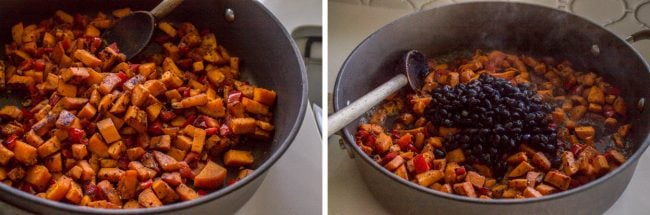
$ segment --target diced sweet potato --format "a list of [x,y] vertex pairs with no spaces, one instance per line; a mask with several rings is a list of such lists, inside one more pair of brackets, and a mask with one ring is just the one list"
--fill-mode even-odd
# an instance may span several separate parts
[[126,151],[128,160],[138,160],[145,152],[144,148],[139,146],[137,147],[128,148]]
[[58,173],[62,171],[63,167],[61,155],[60,153],[55,153],[55,154],[45,159],[45,165],[51,173]]
[[548,195],[554,193],[556,190],[557,189],[553,187],[545,184],[539,184],[535,189],[541,193],[543,195]]
[[230,150],[225,153],[224,156],[224,164],[228,166],[241,166],[250,165],[253,163],[254,159],[252,154],[250,151],[246,151],[230,149]]
[[65,176],[60,176],[55,182],[55,183],[50,186],[46,193],[46,198],[51,200],[58,201],[64,198],[65,196],[68,192],[73,182],[71,179]]
[[170,187],[167,183],[160,179],[157,180],[152,183],[152,188],[155,193],[160,200],[165,204],[174,202],[179,198],[175,191]]
[[234,118],[229,121],[230,123],[229,125],[232,130],[233,133],[238,134],[249,134],[255,132],[255,127],[256,129],[255,121],[257,121],[253,118]]
[[133,199],[128,201],[121,207],[124,209],[133,209],[142,208],[142,205],[141,207],[137,200]]
[[563,190],[567,190],[570,184],[571,180],[572,179],[568,176],[555,170],[552,170],[547,173],[544,179],[544,181],[552,185]]
[[154,151],[153,154],[155,158],[155,159],[163,170],[167,172],[175,171],[179,169],[181,167],[177,161],[172,157],[159,151]]
[[205,105],[201,106],[196,106],[197,109],[202,113],[212,117],[224,117],[226,113],[226,109],[225,107],[222,99],[218,98],[218,99],[209,100]]
[[96,67],[101,65],[102,63],[102,61],[96,57],[91,53],[83,49],[78,49],[74,52],[73,56],[80,61],[85,65],[91,67]]
[[577,127],[574,129],[577,136],[584,140],[589,139],[593,139],[595,136],[595,129],[591,126],[579,126],[581,127]]
[[6,148],[4,145],[0,144],[0,164],[4,165],[3,166],[7,164],[14,156],[15,155],[14,152]]
[[[191,151],[200,154],[203,150],[204,146],[206,137],[206,131],[203,129],[198,129],[198,128],[194,130],[193,140],[192,144]],[[242,160],[237,160],[240,161],[244,161]]]
[[108,157],[109,156],[108,151],[108,147],[104,141],[101,138],[98,133],[96,133],[89,139],[88,148],[93,154],[95,154],[102,158]]
[[105,200],[99,200],[97,201],[92,201],[87,203],[86,205],[87,207],[96,208],[116,209],[120,208],[121,207]]
[[465,179],[466,181],[471,183],[474,186],[478,188],[482,188],[484,186],[486,178],[478,173],[473,171],[469,171],[466,176]]
[[528,198],[541,197],[542,195],[541,193],[532,187],[526,187],[523,192],[524,197]]
[[527,162],[521,162],[518,166],[511,170],[506,176],[512,178],[521,176],[534,169],[534,167]]
[[512,165],[520,164],[520,163],[524,161],[528,161],[528,158],[525,152],[518,152],[512,155],[507,158],[507,162]]
[[152,178],[156,176],[157,172],[154,170],[146,167],[141,163],[137,161],[131,161],[128,166],[129,169],[136,170],[138,173],[138,178],[140,181],[144,181]]
[[244,97],[243,99],[242,97],[242,103],[247,111],[254,114],[258,114],[265,115],[269,113],[269,110],[267,106],[263,105],[263,104],[250,99]]
[[88,153],[86,146],[87,145],[81,144],[72,144],[71,147],[72,154],[75,159],[80,160],[84,159]]
[[138,199],[139,204],[143,206],[148,208],[155,207],[159,207],[163,205],[159,198],[157,197],[151,188],[148,188],[144,190],[139,194]]
[[116,141],[121,139],[121,137],[118,132],[113,122],[109,117],[98,122],[97,123],[97,127],[102,135],[104,139],[107,143],[112,143]]
[[122,175],[118,183],[118,187],[117,189],[123,199],[129,199],[134,198],[136,194],[137,188],[139,182],[137,177],[138,175],[136,170],[126,170]]
[[131,96],[131,101],[134,106],[140,107],[147,101],[148,97],[150,94],[148,90],[143,86],[143,85],[139,84],[135,86],[134,87]]
[[193,140],[188,137],[184,135],[178,135],[175,140],[174,143],[174,147],[185,151],[190,149],[192,147],[193,141]]
[[177,107],[173,107],[176,108],[188,108],[196,106],[202,106],[208,103],[207,95],[203,93],[190,97],[184,99],[180,101],[181,106]]
[[30,145],[19,140],[16,140],[13,152],[14,152],[15,156],[14,158],[24,164],[28,166],[35,164],[37,161],[37,156],[38,156],[36,148]]
[[68,129],[73,123],[76,119],[77,119],[75,115],[66,110],[62,110],[60,113],[58,118],[55,124],[57,128],[64,129]]
[[470,182],[465,182],[461,183],[458,183],[453,185],[453,187],[454,191],[460,195],[469,196],[467,197],[475,198],[477,197],[476,193],[474,189],[474,188]]
[[573,107],[569,113],[571,121],[572,120],[578,120],[582,118],[586,112],[587,111],[587,107],[583,105],[579,105],[574,107]]
[[549,170],[551,167],[551,163],[549,159],[541,152],[538,152],[534,154],[532,158],[532,162],[538,167],[543,170]]
[[592,163],[594,170],[597,174],[600,174],[609,172],[610,168],[609,164],[605,156],[603,155],[598,155],[593,159]]
[[71,202],[72,203],[76,204],[80,203],[83,197],[83,192],[81,186],[75,182],[71,182],[71,185],[68,191],[65,196],[65,199]]
[[91,68],[81,67],[71,67],[69,68],[61,69],[60,80],[66,82],[72,79],[78,80],[82,80],[88,78],[90,75],[88,70]]
[[69,97],[65,97],[61,99],[60,102],[65,109],[70,110],[75,110],[80,108],[87,104],[88,100],[87,98],[77,98]]
[[198,175],[194,178],[194,186],[202,188],[215,189],[222,186],[227,174],[227,170],[223,167],[209,160],[205,166]]
[[107,180],[113,182],[118,182],[124,173],[124,171],[118,168],[100,168],[97,177],[102,180]]
[[80,118],[85,119],[90,119],[95,116],[96,112],[97,114],[97,109],[91,104],[87,102],[79,112],[77,116]]
[[124,121],[131,127],[135,129],[138,133],[145,133],[148,124],[147,121],[147,115],[145,111],[140,110],[137,106],[133,105],[128,108],[128,109],[124,117]]
[[181,184],[176,187],[176,191],[179,197],[182,201],[187,201],[195,199],[199,197],[198,193],[196,191],[184,184]]
[[392,171],[396,169],[401,166],[401,165],[405,163],[405,160],[400,156],[395,156],[395,158],[394,158],[390,161],[384,166],[387,170]]
[[109,146],[108,151],[109,156],[116,160],[120,158],[123,152],[126,151],[126,147],[123,141],[118,141],[116,142],[115,142]]
[[118,75],[114,73],[110,73],[105,77],[104,78],[98,88],[98,91],[104,95],[106,95],[112,92],[113,90],[122,80]]
[[1,108],[0,111],[0,117],[6,118],[19,120],[22,119],[22,112],[18,107],[11,105],[7,105]]
[[25,178],[25,181],[29,183],[34,186],[37,190],[44,190],[49,184],[49,182],[52,176],[46,166],[40,165],[35,165],[28,170],[27,170]]
[[605,97],[604,93],[600,88],[596,86],[592,86],[588,94],[587,100],[591,103],[602,104],[605,102]]
[[260,103],[264,104],[268,106],[272,106],[275,102],[276,98],[276,94],[274,91],[265,89],[263,88],[254,88],[253,93],[253,100]]
[[171,145],[171,136],[169,135],[162,135],[160,136],[152,137],[150,141],[151,148],[152,147],[156,149],[166,151],[170,149]]
[[129,97],[130,97],[127,93],[123,93],[118,96],[114,103],[109,110],[110,113],[115,114],[121,114],[125,112],[129,103]]
[[465,156],[461,149],[456,149],[447,153],[446,160],[447,158],[448,162],[454,162],[458,163],[466,161],[465,160]]
[[106,180],[103,180],[97,184],[97,187],[103,191],[108,201],[113,204],[118,205],[118,206],[123,204],[122,203],[118,193],[114,187],[112,183]]
[[430,185],[439,181],[444,178],[444,175],[442,171],[438,170],[431,170],[424,172],[417,175],[416,176],[417,183],[423,186],[430,186]]
[[11,76],[7,82],[7,85],[12,86],[16,86],[16,85],[20,86],[21,85],[25,87],[30,87],[34,85],[35,84],[35,80],[31,77],[27,76],[23,76],[19,75],[16,74],[16,75]]
[[77,165],[80,167],[81,167],[82,171],[81,179],[84,181],[89,181],[95,178],[95,171],[86,160],[80,160]]
[[174,36],[175,38],[177,34],[176,30],[170,23],[166,22],[162,22],[158,24],[158,28],[173,38]]
[[528,180],[526,179],[513,179],[509,181],[508,182],[508,187],[514,189],[518,190],[519,191],[527,187],[528,183]]

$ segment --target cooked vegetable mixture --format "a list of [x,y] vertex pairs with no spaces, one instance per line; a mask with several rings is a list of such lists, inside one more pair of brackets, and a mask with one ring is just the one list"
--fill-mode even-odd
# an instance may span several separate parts
[[602,77],[592,72],[575,71],[569,61],[559,62],[549,57],[539,58],[523,55],[519,56],[494,50],[488,53],[477,50],[472,57],[444,61],[436,59],[429,59],[429,73],[425,78],[423,88],[415,92],[397,93],[384,101],[370,116],[369,123],[360,126],[355,136],[357,145],[378,163],[401,178],[438,191],[482,199],[501,198],[527,198],[543,196],[577,187],[603,176],[625,162],[626,158],[623,153],[631,126],[626,123],[627,109],[618,89],[603,81]]
[[256,87],[239,80],[239,58],[229,54],[225,48],[217,43],[216,35],[207,30],[200,31],[191,23],[174,24],[165,22],[160,23],[155,41],[163,47],[164,53],[153,54],[139,63],[127,62],[115,44],[106,44],[100,37],[101,31],[108,28],[115,19],[128,15],[131,11],[127,8],[113,11],[112,16],[99,12],[94,18],[57,11],[54,17],[35,24],[17,23],[12,29],[13,42],[4,47],[9,60],[0,63],[1,87],[16,91],[30,92],[21,107],[8,105],[0,108],[2,143],[0,147],[0,180],[6,184],[46,199],[84,206],[102,208],[130,208],[153,207],[194,199],[237,181],[252,173],[253,153],[245,148],[249,139],[270,140],[273,130],[271,109],[276,99],[275,91]]

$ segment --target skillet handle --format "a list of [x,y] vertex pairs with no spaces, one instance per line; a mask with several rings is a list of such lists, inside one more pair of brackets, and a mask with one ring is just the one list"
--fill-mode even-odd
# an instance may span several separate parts
[[157,19],[155,20],[159,20],[163,18],[173,11],[176,8],[184,1],[182,0],[164,0],[153,9],[149,12]]
[[646,40],[650,39],[650,30],[642,30],[632,34],[624,40],[631,43],[636,42],[642,40]]
[[349,105],[328,117],[328,137],[337,132],[369,110],[382,101],[388,96],[405,86],[408,82],[406,75],[402,74],[399,74],[388,81],[362,97],[358,99]]

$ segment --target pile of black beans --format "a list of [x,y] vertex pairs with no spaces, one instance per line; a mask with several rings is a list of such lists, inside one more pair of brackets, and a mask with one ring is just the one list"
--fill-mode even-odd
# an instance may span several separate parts
[[437,88],[431,92],[432,100],[425,113],[427,117],[434,125],[438,126],[460,128],[459,132],[446,138],[445,150],[450,151],[461,147],[466,157],[466,162],[472,164],[478,163],[490,166],[497,177],[502,176],[507,169],[506,161],[507,156],[517,151],[519,144],[526,143],[535,149],[542,151],[555,162],[558,148],[556,140],[557,136],[556,129],[549,126],[550,121],[547,117],[552,108],[549,104],[543,103],[541,97],[531,90],[529,84],[519,84],[515,86],[506,80],[483,74],[478,79],[465,84],[459,84],[453,88],[447,85]]

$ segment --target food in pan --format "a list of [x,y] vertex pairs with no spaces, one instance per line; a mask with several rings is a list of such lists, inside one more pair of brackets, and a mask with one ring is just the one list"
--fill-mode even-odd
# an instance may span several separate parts
[[416,91],[397,93],[384,101],[370,116],[367,123],[360,126],[355,136],[356,142],[360,149],[389,171],[404,179],[438,191],[482,199],[533,198],[560,192],[580,186],[601,177],[624,163],[631,126],[628,122],[626,106],[619,89],[609,84],[593,71],[576,71],[568,61],[559,62],[550,57],[536,58],[531,56],[510,54],[495,50],[488,53],[477,50],[473,56],[429,60],[429,72],[424,79],[424,87]]
[[177,202],[191,200],[234,183],[252,173],[255,157],[251,150],[251,140],[269,141],[273,135],[272,110],[276,97],[275,91],[257,87],[238,79],[240,73],[239,58],[230,54],[222,45],[218,44],[216,35],[207,30],[200,31],[191,23],[160,23],[155,40],[165,52],[153,54],[138,62],[127,62],[115,44],[106,44],[99,36],[114,20],[130,13],[129,8],[113,11],[112,17],[100,12],[93,18],[83,15],[71,15],[63,11],[56,11],[55,16],[36,24],[18,23],[12,27],[12,42],[4,46],[8,61],[0,63],[3,87],[14,93],[23,92],[28,93],[21,106],[6,105],[1,108],[0,180],[8,185],[43,198],[84,206],[102,208],[129,208],[156,207]]

